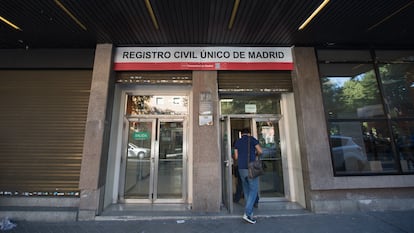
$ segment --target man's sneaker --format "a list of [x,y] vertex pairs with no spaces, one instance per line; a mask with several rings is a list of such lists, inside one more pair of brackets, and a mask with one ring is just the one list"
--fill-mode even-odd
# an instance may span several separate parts
[[245,213],[243,216],[243,220],[244,220],[249,223],[251,224],[255,224],[256,222],[256,220],[251,217],[246,215]]

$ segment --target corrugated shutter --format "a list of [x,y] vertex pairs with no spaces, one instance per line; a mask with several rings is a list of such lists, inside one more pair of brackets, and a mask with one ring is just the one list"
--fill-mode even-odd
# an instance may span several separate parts
[[161,71],[155,72],[149,71],[147,72],[143,71],[138,72],[118,72],[116,78],[116,83],[133,84],[154,84],[158,85],[167,84],[176,84],[180,85],[185,84],[192,84],[192,75],[191,71]]
[[218,74],[219,92],[222,93],[242,92],[249,93],[284,92],[292,92],[292,88],[291,71],[220,71]]
[[60,195],[76,192],[79,188],[79,183],[85,126],[91,83],[92,71],[88,70],[6,70],[0,70],[0,178],[0,192],[15,192],[19,195],[24,195],[24,192],[46,195],[56,192]]

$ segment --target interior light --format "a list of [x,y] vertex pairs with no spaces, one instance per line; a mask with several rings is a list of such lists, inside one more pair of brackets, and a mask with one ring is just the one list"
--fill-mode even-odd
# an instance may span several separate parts
[[6,19],[4,17],[0,16],[0,20],[1,20],[8,25],[14,28],[14,29],[22,31],[22,29],[19,29],[21,28],[17,26]]
[[299,30],[300,30],[304,29],[317,14],[328,4],[330,0],[324,0],[318,8],[312,13],[298,29]]
[[154,26],[158,31],[159,27],[159,26],[156,18],[152,7],[150,1],[151,0],[145,0],[145,3],[149,14],[153,23]]
[[228,27],[229,30],[232,29],[234,22],[237,12],[240,1],[241,0],[235,0],[231,16]]
[[60,0],[54,0],[55,3],[68,15],[71,19],[75,21],[75,23],[79,26],[84,30],[86,31],[87,30],[86,26],[79,21],[61,2],[58,1]]

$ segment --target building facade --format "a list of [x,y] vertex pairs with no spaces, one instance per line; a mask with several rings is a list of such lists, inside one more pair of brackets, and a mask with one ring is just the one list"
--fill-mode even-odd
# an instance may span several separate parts
[[[68,219],[79,220],[94,219],[113,205],[132,205],[153,206],[165,204],[178,204],[193,212],[218,212],[222,210],[233,211],[234,178],[232,172],[231,146],[242,128],[249,127],[264,149],[263,159],[267,171],[260,179],[260,195],[262,204],[281,199],[315,212],[334,212],[414,209],[414,168],[412,138],[414,107],[412,93],[414,61],[414,50],[368,49],[322,49],[309,47],[116,47],[111,44],[97,44],[96,49],[36,50],[0,50],[2,129],[0,153],[1,163],[0,193],[1,215],[22,219],[41,219],[49,213],[56,213],[54,220]],[[259,55],[246,62],[233,59],[224,54],[227,49],[239,57],[257,49]],[[143,60],[148,49],[156,50],[160,60]],[[211,60],[199,60],[199,51],[211,51]],[[169,61],[168,56],[177,52],[181,58]]]

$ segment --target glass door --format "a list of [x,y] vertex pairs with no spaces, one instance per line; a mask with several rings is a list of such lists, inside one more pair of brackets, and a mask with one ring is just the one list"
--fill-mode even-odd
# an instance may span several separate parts
[[185,198],[184,186],[185,176],[185,154],[184,145],[185,141],[184,126],[184,119],[142,118],[132,118],[125,121],[128,126],[127,139],[125,145],[127,148],[123,161],[125,161],[123,176],[121,184],[120,196],[121,201],[132,203],[148,202],[152,203],[157,202],[183,202]]
[[222,141],[221,144],[222,166],[223,182],[222,180],[223,196],[223,203],[230,213],[234,212],[233,211],[233,190],[232,183],[233,185],[232,168],[233,167],[232,150],[231,137],[230,119],[229,117],[224,117],[221,121],[221,137]]
[[156,127],[155,120],[148,119],[142,120],[135,119],[127,121],[128,127],[128,133],[126,146],[127,148],[126,155],[124,156],[125,166],[124,179],[121,198],[125,199],[150,199],[153,192],[154,163],[155,147],[155,135]]
[[278,122],[278,118],[253,118],[252,125],[256,127],[252,129],[254,136],[258,139],[263,150],[263,155],[262,153],[261,160],[263,161],[265,169],[265,174],[259,177],[259,183],[260,191],[259,195],[261,198],[265,198],[284,197],[284,187],[283,172],[280,142],[280,138]]
[[154,192],[154,200],[167,199],[184,199],[183,193],[184,183],[184,150],[183,146],[184,142],[183,120],[160,120],[158,127],[159,136],[158,143],[158,152],[155,159],[156,163],[156,167],[155,168],[156,172]]
[[259,196],[261,201],[266,200],[271,200],[277,198],[284,197],[284,186],[282,160],[280,145],[280,136],[278,123],[280,116],[258,116],[254,117],[245,115],[236,115],[232,116],[223,116],[221,124],[222,151],[223,171],[223,203],[231,212],[233,209],[233,194],[238,197],[242,196],[241,192],[242,192],[241,186],[237,190],[237,182],[236,177],[233,185],[232,178],[231,165],[226,161],[231,161],[232,149],[232,145],[237,139],[241,137],[241,132],[243,128],[247,128],[251,129],[251,135],[258,139],[263,150],[263,153],[260,159],[264,162],[265,170],[265,174],[259,177]]

